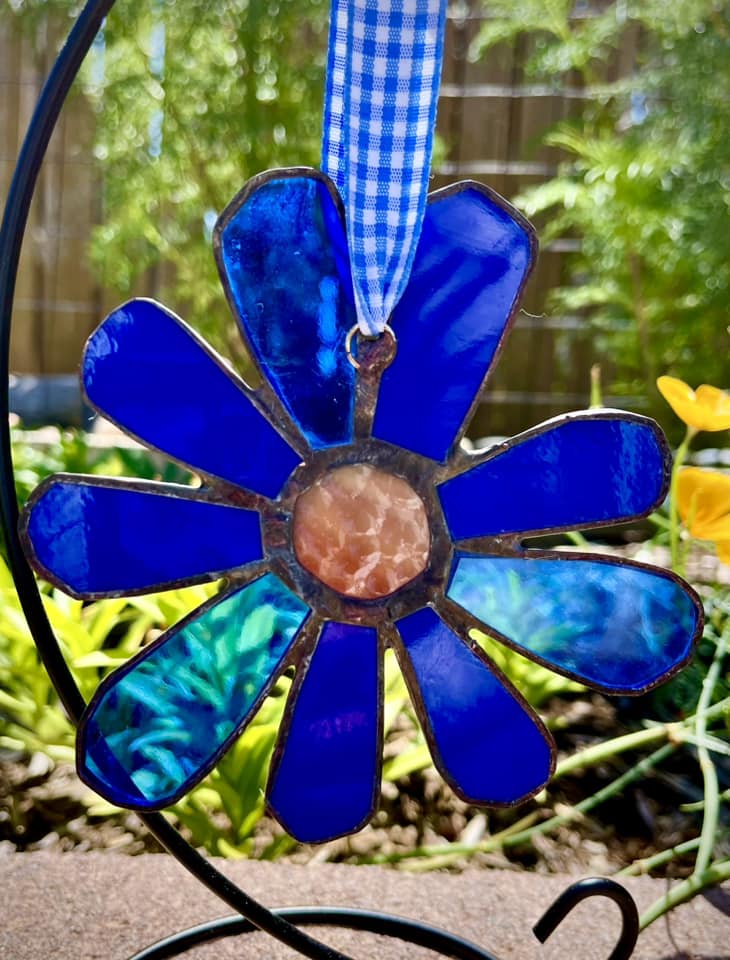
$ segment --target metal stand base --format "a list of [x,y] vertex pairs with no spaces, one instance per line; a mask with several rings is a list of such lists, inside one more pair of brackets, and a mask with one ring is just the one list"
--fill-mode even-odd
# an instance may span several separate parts
[[[354,909],[299,907],[271,911],[297,926],[318,925],[346,927],[395,938],[407,943],[426,947],[446,957],[461,958],[465,960],[497,960],[494,956],[471,943],[434,927],[391,915]],[[532,931],[543,943],[566,914],[581,899],[601,893],[617,901],[621,907],[624,924],[622,935],[609,960],[625,960],[631,956],[638,933],[638,918],[633,900],[621,886],[609,880],[588,879],[571,885],[549,909]],[[247,920],[236,915],[196,926],[167,938],[134,955],[130,960],[163,960],[180,955],[192,947],[224,937],[252,932],[257,929]]]
[[[403,918],[381,913],[342,908],[293,907],[273,910],[272,913],[299,927],[308,925],[345,927],[394,938],[412,944],[426,947],[448,957],[462,958],[466,960],[497,960],[493,955],[466,941],[436,928]],[[177,956],[198,945],[225,937],[254,932],[258,929],[249,921],[239,916],[229,916],[190,928],[164,939],[134,955],[130,960],[162,960]]]
[[[308,925],[344,927],[394,938],[410,944],[423,946],[444,956],[465,960],[497,960],[495,956],[472,943],[435,927],[404,918],[382,913],[344,908],[293,907],[273,910],[273,914],[299,927]],[[543,944],[574,906],[586,898],[599,895],[612,899],[620,906],[622,919],[621,936],[608,960],[629,960],[638,936],[638,915],[634,901],[625,889],[614,881],[597,878],[590,878],[573,884],[563,892],[533,928],[533,933]],[[254,932],[257,928],[248,920],[239,916],[228,916],[187,929],[162,940],[134,955],[130,960],[163,960],[177,956],[198,945],[225,937]]]
[[[66,664],[45,613],[35,579],[25,559],[17,533],[18,513],[15,492],[8,416],[9,350],[12,311],[20,250],[38,174],[61,109],[82,62],[114,0],[87,0],[48,77],[28,128],[10,188],[0,234],[0,382],[6,385],[0,401],[0,513],[9,563],[23,609],[44,664],[70,718],[77,723],[86,704]],[[300,928],[309,924],[342,926],[387,936],[430,948],[441,955],[466,960],[496,960],[492,955],[475,945],[439,929],[410,920],[374,912],[329,908],[293,908],[269,911],[226,878],[188,844],[160,814],[151,814],[142,818],[150,830],[181,864],[238,914],[178,933],[136,954],[132,960],[158,960],[179,955],[196,945],[226,936],[261,930],[285,943],[301,955],[318,960],[349,960],[344,955],[313,938]],[[610,960],[628,960],[638,937],[638,914],[632,897],[621,885],[609,880],[589,879],[570,886],[558,899],[533,929],[538,939],[543,943],[575,904],[598,894],[617,901],[622,913],[622,932]]]

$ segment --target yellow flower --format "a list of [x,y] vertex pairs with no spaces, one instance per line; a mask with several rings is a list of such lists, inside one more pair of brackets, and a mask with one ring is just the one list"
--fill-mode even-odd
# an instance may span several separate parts
[[677,494],[678,511],[683,522],[691,534],[698,539],[714,541],[716,545],[718,558],[724,563],[730,564],[730,475],[716,471],[690,467],[681,470],[678,477]]
[[725,541],[720,541],[716,542],[717,557],[724,564],[730,565],[730,539]]
[[694,391],[682,380],[668,376],[660,376],[657,381],[658,388],[675,413],[683,422],[696,431],[718,431],[730,428],[730,395],[711,385],[703,384]]

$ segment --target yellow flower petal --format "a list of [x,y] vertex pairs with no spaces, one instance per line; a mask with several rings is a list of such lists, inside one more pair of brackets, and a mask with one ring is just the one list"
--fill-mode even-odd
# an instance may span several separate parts
[[679,473],[677,484],[677,506],[680,517],[692,535],[700,539],[715,540],[730,539],[730,475],[718,471],[689,467],[682,469]]
[[704,524],[697,528],[698,533],[693,534],[699,539],[710,540],[716,542],[721,541],[730,540],[730,514],[715,521]]
[[730,428],[730,396],[725,392],[711,385],[703,384],[697,388],[695,393],[698,405],[705,409],[707,414],[711,418],[714,425],[705,427],[708,430],[721,430]]
[[668,376],[662,376],[657,379],[657,387],[677,416],[686,423],[690,423],[693,416],[695,399],[693,390],[684,382],[676,378]]
[[730,539],[717,542],[716,546],[718,559],[725,564],[730,565]]
[[657,387],[678,417],[685,423],[696,430],[717,431],[730,428],[730,396],[718,388],[704,384],[699,387],[696,392],[680,379],[668,376],[662,376],[657,379]]

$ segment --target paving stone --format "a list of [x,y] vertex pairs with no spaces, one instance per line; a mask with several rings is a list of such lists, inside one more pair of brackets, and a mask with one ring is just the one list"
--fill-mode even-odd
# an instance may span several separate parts
[[[531,935],[531,925],[573,878],[493,870],[417,875],[380,868],[325,864],[305,867],[281,863],[230,861],[216,864],[250,894],[267,905],[339,905],[381,910],[440,925],[494,953],[499,960],[555,960],[566,957],[576,960],[602,960],[609,957],[618,932],[617,906],[602,898],[581,903],[543,947]],[[125,960],[147,945],[188,926],[231,912],[167,855],[126,856],[110,853],[36,853],[2,854],[0,863],[3,903],[0,930],[0,960]],[[660,920],[641,935],[635,960],[728,960],[730,956],[730,885],[678,907],[667,922]],[[434,953],[396,941],[345,930],[316,930],[317,934],[354,960],[428,960]],[[293,951],[259,933],[199,946],[185,954],[195,960],[253,960],[293,960]],[[641,910],[666,891],[666,881],[640,877],[626,882]]]

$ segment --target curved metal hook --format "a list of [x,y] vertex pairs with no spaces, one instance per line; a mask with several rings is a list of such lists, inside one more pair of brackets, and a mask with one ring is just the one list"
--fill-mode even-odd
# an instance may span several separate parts
[[603,878],[586,878],[571,885],[557,898],[533,927],[534,934],[541,943],[545,942],[570,912],[582,901],[593,896],[604,896],[616,902],[621,910],[622,927],[619,939],[608,960],[627,960],[631,957],[638,938],[639,930],[639,917],[637,908],[632,896],[625,888],[615,881]]

